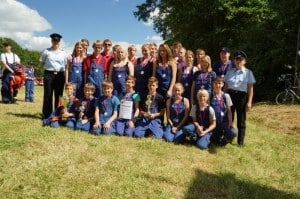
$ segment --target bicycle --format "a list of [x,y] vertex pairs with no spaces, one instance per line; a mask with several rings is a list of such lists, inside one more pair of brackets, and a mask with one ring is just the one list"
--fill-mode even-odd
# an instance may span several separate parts
[[[285,86],[285,91],[283,91],[277,94],[276,99],[275,97],[276,104],[280,105],[281,104],[294,104],[296,98],[297,102],[300,101],[300,98],[294,90],[298,89],[300,87],[296,86],[293,86],[292,79],[293,79],[293,75],[291,74],[282,74],[278,79],[279,82],[284,82]],[[295,76],[297,81],[295,82],[298,83],[298,72]]]

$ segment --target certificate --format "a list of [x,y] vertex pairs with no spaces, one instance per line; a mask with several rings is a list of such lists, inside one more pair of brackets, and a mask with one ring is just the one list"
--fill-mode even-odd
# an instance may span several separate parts
[[132,117],[133,106],[133,102],[131,101],[125,101],[125,100],[121,102],[120,107],[119,118],[126,119],[131,119]]

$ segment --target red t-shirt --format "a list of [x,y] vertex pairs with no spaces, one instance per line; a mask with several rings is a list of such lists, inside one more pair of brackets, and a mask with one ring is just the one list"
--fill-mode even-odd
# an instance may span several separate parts
[[102,56],[101,54],[97,55],[91,54],[93,55],[90,55],[87,57],[86,58],[84,61],[83,66],[83,71],[87,72],[88,71],[90,70],[91,63],[93,59],[94,59],[97,65],[100,64],[101,58],[102,60]]
[[103,58],[103,69],[105,74],[107,74],[109,71],[109,66],[111,62],[111,60],[112,60],[114,56],[113,53],[109,52],[109,53],[105,55],[103,51],[101,54]]

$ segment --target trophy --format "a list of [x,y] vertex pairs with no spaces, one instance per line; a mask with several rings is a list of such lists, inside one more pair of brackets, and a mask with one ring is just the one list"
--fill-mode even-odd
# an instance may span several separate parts
[[[81,106],[79,108],[80,113],[84,113],[84,112],[86,108],[87,102],[86,101],[82,101]],[[82,117],[79,119],[82,120]]]
[[68,118],[63,115],[67,112],[67,108],[69,103],[69,98],[67,96],[63,96],[62,98],[61,96],[61,100],[63,108],[61,114],[62,115],[61,119],[64,120],[68,120],[66,119]]
[[147,116],[149,117],[151,113],[151,106],[152,102],[151,98],[152,96],[151,95],[147,95],[147,99],[145,103],[147,106]]

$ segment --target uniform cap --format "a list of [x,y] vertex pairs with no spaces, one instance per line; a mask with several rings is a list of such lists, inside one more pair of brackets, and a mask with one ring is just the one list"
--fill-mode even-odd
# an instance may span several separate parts
[[58,41],[59,42],[62,37],[61,35],[57,33],[54,33],[50,35],[51,39],[54,41]]
[[230,49],[227,47],[222,47],[220,51],[221,52],[223,52],[230,53]]
[[247,54],[245,52],[241,51],[238,51],[234,53],[234,58],[237,59],[238,58],[243,59],[247,59]]

